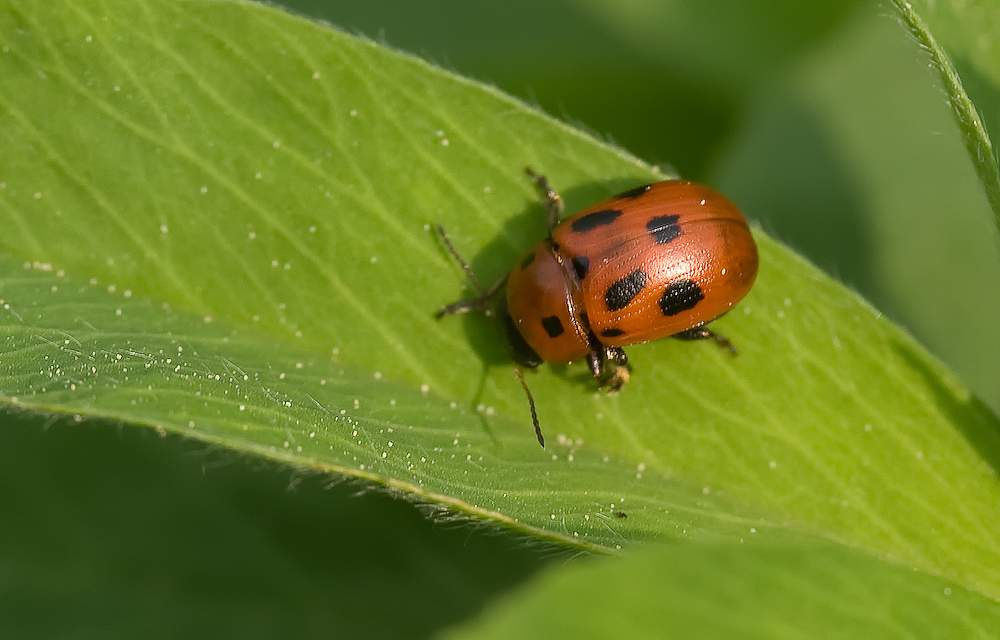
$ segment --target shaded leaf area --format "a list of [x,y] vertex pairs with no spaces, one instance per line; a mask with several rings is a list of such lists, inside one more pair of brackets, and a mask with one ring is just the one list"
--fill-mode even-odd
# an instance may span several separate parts
[[157,436],[152,430],[126,428],[91,418],[80,421],[13,410],[0,416],[0,484],[5,512],[0,522],[0,619],[7,637],[315,638],[337,633],[356,638],[426,638],[444,624],[460,621],[479,611],[488,600],[526,578],[549,560],[566,558],[549,544],[494,528],[477,533],[442,517],[428,518],[410,505],[364,485],[267,462],[187,438]]
[[568,636],[583,638],[629,637],[739,638],[992,638],[1000,626],[1000,604],[947,581],[878,560],[859,552],[822,543],[801,541],[792,545],[690,545],[650,548],[620,560],[601,559],[569,566],[551,567],[518,593],[497,602],[477,620],[443,635],[448,638],[546,638]]
[[547,539],[610,550],[641,539],[783,537],[789,529],[807,528],[995,595],[1000,594],[1000,493],[995,472],[1000,455],[998,421],[939,364],[855,296],[762,235],[759,283],[746,301],[716,325],[741,348],[738,359],[706,344],[664,341],[631,350],[635,379],[618,398],[588,393],[585,366],[547,366],[532,382],[551,449],[541,452],[531,437],[524,402],[493,324],[480,316],[434,322],[433,311],[458,296],[462,275],[429,233],[429,223],[443,221],[484,282],[499,277],[544,231],[544,217],[522,168],[529,164],[550,175],[572,210],[659,176],[628,156],[491,90],[368,42],[244,2],[13,5],[0,19],[0,137],[11,153],[0,156],[0,247],[14,258],[3,265],[5,351],[0,393],[27,408],[126,420],[313,469],[361,478]]
[[[763,519],[744,514],[732,502],[652,472],[638,473],[633,464],[563,442],[541,451],[529,434],[510,429],[491,431],[480,417],[436,396],[347,365],[289,347],[251,330],[238,330],[161,308],[146,301],[74,284],[43,270],[25,270],[0,282],[4,311],[0,393],[15,405],[31,409],[109,418],[149,426],[312,470],[349,475],[403,491],[407,495],[572,545],[616,548],[635,541],[662,538],[738,538],[758,530],[762,535],[777,527]],[[626,508],[631,517],[622,520],[614,514]]]

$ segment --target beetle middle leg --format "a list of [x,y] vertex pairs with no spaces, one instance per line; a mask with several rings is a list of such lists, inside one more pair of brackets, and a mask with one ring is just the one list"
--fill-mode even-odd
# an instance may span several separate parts
[[435,313],[434,318],[439,319],[447,315],[477,310],[487,309],[491,305],[496,294],[508,279],[506,275],[488,289],[483,288],[471,268],[454,247],[442,225],[437,225],[436,229],[442,242],[456,261],[461,267],[474,287],[479,293],[477,297],[465,300],[461,300],[446,306]]

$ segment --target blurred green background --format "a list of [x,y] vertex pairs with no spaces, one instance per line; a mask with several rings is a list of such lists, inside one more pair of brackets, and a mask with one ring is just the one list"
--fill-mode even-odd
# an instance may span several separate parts
[[[859,0],[812,4],[795,0],[492,0],[285,0],[286,7],[419,55],[463,75],[483,80],[626,148],[640,157],[721,189],[762,227],[865,296],[946,362],[995,410],[999,407],[1000,305],[996,231],[934,71],[887,5]],[[312,476],[296,477],[286,470],[193,443],[99,423],[82,426],[31,415],[7,414],[0,432],[0,484],[9,508],[0,532],[0,618],[9,630],[50,637],[71,628],[75,637],[104,637],[119,627],[151,637],[206,636],[239,630],[241,637],[328,635],[332,629],[354,637],[421,637],[471,614],[560,554],[506,534],[429,519],[405,502]],[[242,575],[220,575],[212,570],[246,563]],[[91,593],[94,577],[121,590]],[[107,507],[93,510],[95,494]]]

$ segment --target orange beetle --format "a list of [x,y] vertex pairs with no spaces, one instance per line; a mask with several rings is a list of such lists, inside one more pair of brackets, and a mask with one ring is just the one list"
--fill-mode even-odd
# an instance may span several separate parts
[[[544,177],[527,170],[546,195],[550,234],[523,257],[506,277],[474,299],[457,302],[442,309],[435,317],[486,307],[496,299],[497,314],[505,326],[516,364],[535,370],[542,362],[571,362],[585,357],[594,375],[613,393],[627,383],[631,368],[622,347],[670,336],[685,340],[710,339],[736,353],[730,342],[704,325],[728,311],[748,293],[757,275],[758,250],[743,215],[726,197],[711,189],[685,180],[662,181],[634,188],[559,221],[564,203]],[[544,445],[533,402],[519,367],[515,370],[527,394],[538,441]],[[445,244],[479,289],[475,276],[439,227]],[[496,295],[506,283],[506,295]]]

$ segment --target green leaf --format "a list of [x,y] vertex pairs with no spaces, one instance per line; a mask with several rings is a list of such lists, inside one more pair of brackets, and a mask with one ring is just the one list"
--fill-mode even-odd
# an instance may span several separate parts
[[[543,452],[523,424],[500,420],[488,422],[440,397],[347,363],[281,343],[260,330],[227,326],[213,320],[171,311],[127,291],[111,293],[90,285],[80,286],[47,269],[0,262],[0,294],[5,305],[3,390],[11,403],[23,407],[134,422],[311,469],[357,477],[379,483],[415,498],[454,507],[468,514],[521,528],[530,526],[534,535],[572,544],[614,546],[658,536],[733,537],[770,525],[721,497],[704,496],[702,490],[654,473],[652,483],[630,465],[570,442],[552,447],[556,453]],[[626,507],[634,512],[630,522],[617,522],[613,514]]]
[[498,278],[544,231],[544,215],[524,166],[547,173],[572,210],[660,175],[625,153],[540,114],[508,96],[383,47],[263,6],[232,2],[8,3],[0,16],[0,176],[2,334],[0,395],[22,408],[144,425],[311,470],[353,477],[541,539],[604,552],[651,540],[780,541],[800,530],[812,531],[993,597],[1000,597],[999,422],[938,362],[858,297],[759,232],[762,272],[750,297],[715,326],[741,348],[737,359],[710,345],[663,341],[630,349],[635,378],[619,397],[597,394],[583,364],[545,367],[530,380],[550,449],[539,450],[498,330],[487,317],[433,319],[434,310],[462,295],[463,275],[430,232],[441,221],[484,282]]
[[792,545],[709,545],[650,547],[621,561],[597,560],[551,568],[521,591],[492,605],[477,621],[458,627],[443,638],[542,638],[561,637],[592,638],[848,638],[990,638],[1000,626],[1000,607],[997,603],[939,578],[915,573],[880,561],[853,550],[822,543],[802,541]]

